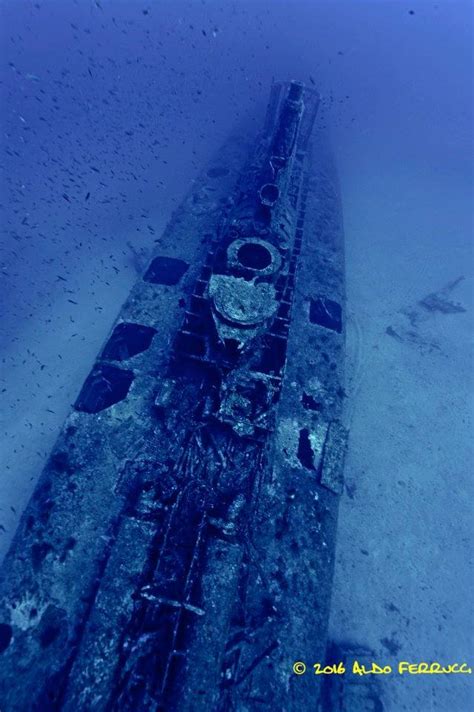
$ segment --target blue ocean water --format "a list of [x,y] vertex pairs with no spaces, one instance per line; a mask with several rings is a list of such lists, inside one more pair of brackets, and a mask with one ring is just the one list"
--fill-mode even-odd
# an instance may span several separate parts
[[[472,231],[472,3],[456,1],[228,0],[201,1],[5,0],[1,4],[1,232],[2,470],[0,476],[0,547],[3,555],[62,423],[119,308],[172,212],[209,156],[243,119],[259,129],[272,78],[301,80],[318,87],[324,99],[319,121],[330,131],[341,181],[345,225],[348,310],[348,423],[351,435],[340,524],[331,627],[334,640],[349,640],[372,649],[377,660],[435,660],[459,663],[472,656],[471,535],[472,525]],[[385,683],[386,710],[470,710],[473,690],[466,679],[398,679]]]

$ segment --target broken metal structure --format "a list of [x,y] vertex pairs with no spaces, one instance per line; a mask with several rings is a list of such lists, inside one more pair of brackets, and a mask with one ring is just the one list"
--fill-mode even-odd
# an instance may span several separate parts
[[301,710],[315,708],[319,694],[315,676],[295,677],[291,667],[296,660],[324,660],[337,518],[346,436],[341,420],[343,395],[344,299],[343,235],[337,181],[323,136],[312,136],[319,100],[318,93],[296,82],[273,84],[262,133],[251,144],[244,136],[231,137],[174,216],[164,235],[167,254],[155,255],[136,284],[79,395],[28,506],[3,567],[0,588],[0,706],[10,712],[31,710],[156,711]]

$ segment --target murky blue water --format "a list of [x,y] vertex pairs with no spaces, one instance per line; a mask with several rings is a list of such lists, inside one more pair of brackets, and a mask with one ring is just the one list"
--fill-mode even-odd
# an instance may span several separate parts
[[[316,85],[325,98],[319,121],[330,129],[341,180],[346,233],[348,314],[348,420],[351,436],[341,514],[331,629],[333,638],[372,648],[376,661],[425,660],[472,663],[471,533],[472,525],[472,349],[472,3],[453,0],[398,2],[243,0],[141,2],[12,0],[1,3],[1,65],[2,247],[1,307],[2,315],[0,546],[3,555],[60,427],[119,308],[170,215],[208,157],[242,119],[259,128],[271,79],[297,79]],[[426,680],[415,677],[385,680],[385,704],[388,711],[472,710],[472,690],[466,678]],[[431,310],[419,304],[431,294],[439,300]]]

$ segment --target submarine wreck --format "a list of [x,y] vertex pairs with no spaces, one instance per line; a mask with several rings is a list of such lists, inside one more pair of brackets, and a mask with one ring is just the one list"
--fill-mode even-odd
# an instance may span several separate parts
[[[344,251],[342,217],[336,171],[323,132],[316,130],[320,95],[297,81],[272,84],[263,127],[258,136],[232,135],[205,169],[164,231],[162,252],[153,255],[122,309],[74,404],[28,505],[2,567],[0,587],[0,708],[6,712],[53,711],[237,712],[318,709],[320,690],[312,665],[325,659],[339,496],[342,491],[347,432],[342,423],[344,362]],[[306,661],[308,673],[299,676],[292,670],[296,661]]]

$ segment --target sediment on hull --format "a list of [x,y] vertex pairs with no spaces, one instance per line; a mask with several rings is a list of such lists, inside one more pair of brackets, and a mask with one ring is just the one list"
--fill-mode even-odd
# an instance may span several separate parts
[[347,433],[341,424],[344,345],[344,262],[341,212],[334,174],[322,136],[311,137],[319,100],[317,93],[298,83],[273,85],[263,131],[252,146],[239,138],[228,140],[173,218],[164,235],[166,254],[156,254],[135,286],[80,393],[24,515],[2,571],[0,615],[0,698],[7,710],[220,710],[277,709],[284,698],[285,709],[297,712],[317,703],[317,680],[293,675],[295,660],[324,658],[339,499]]

